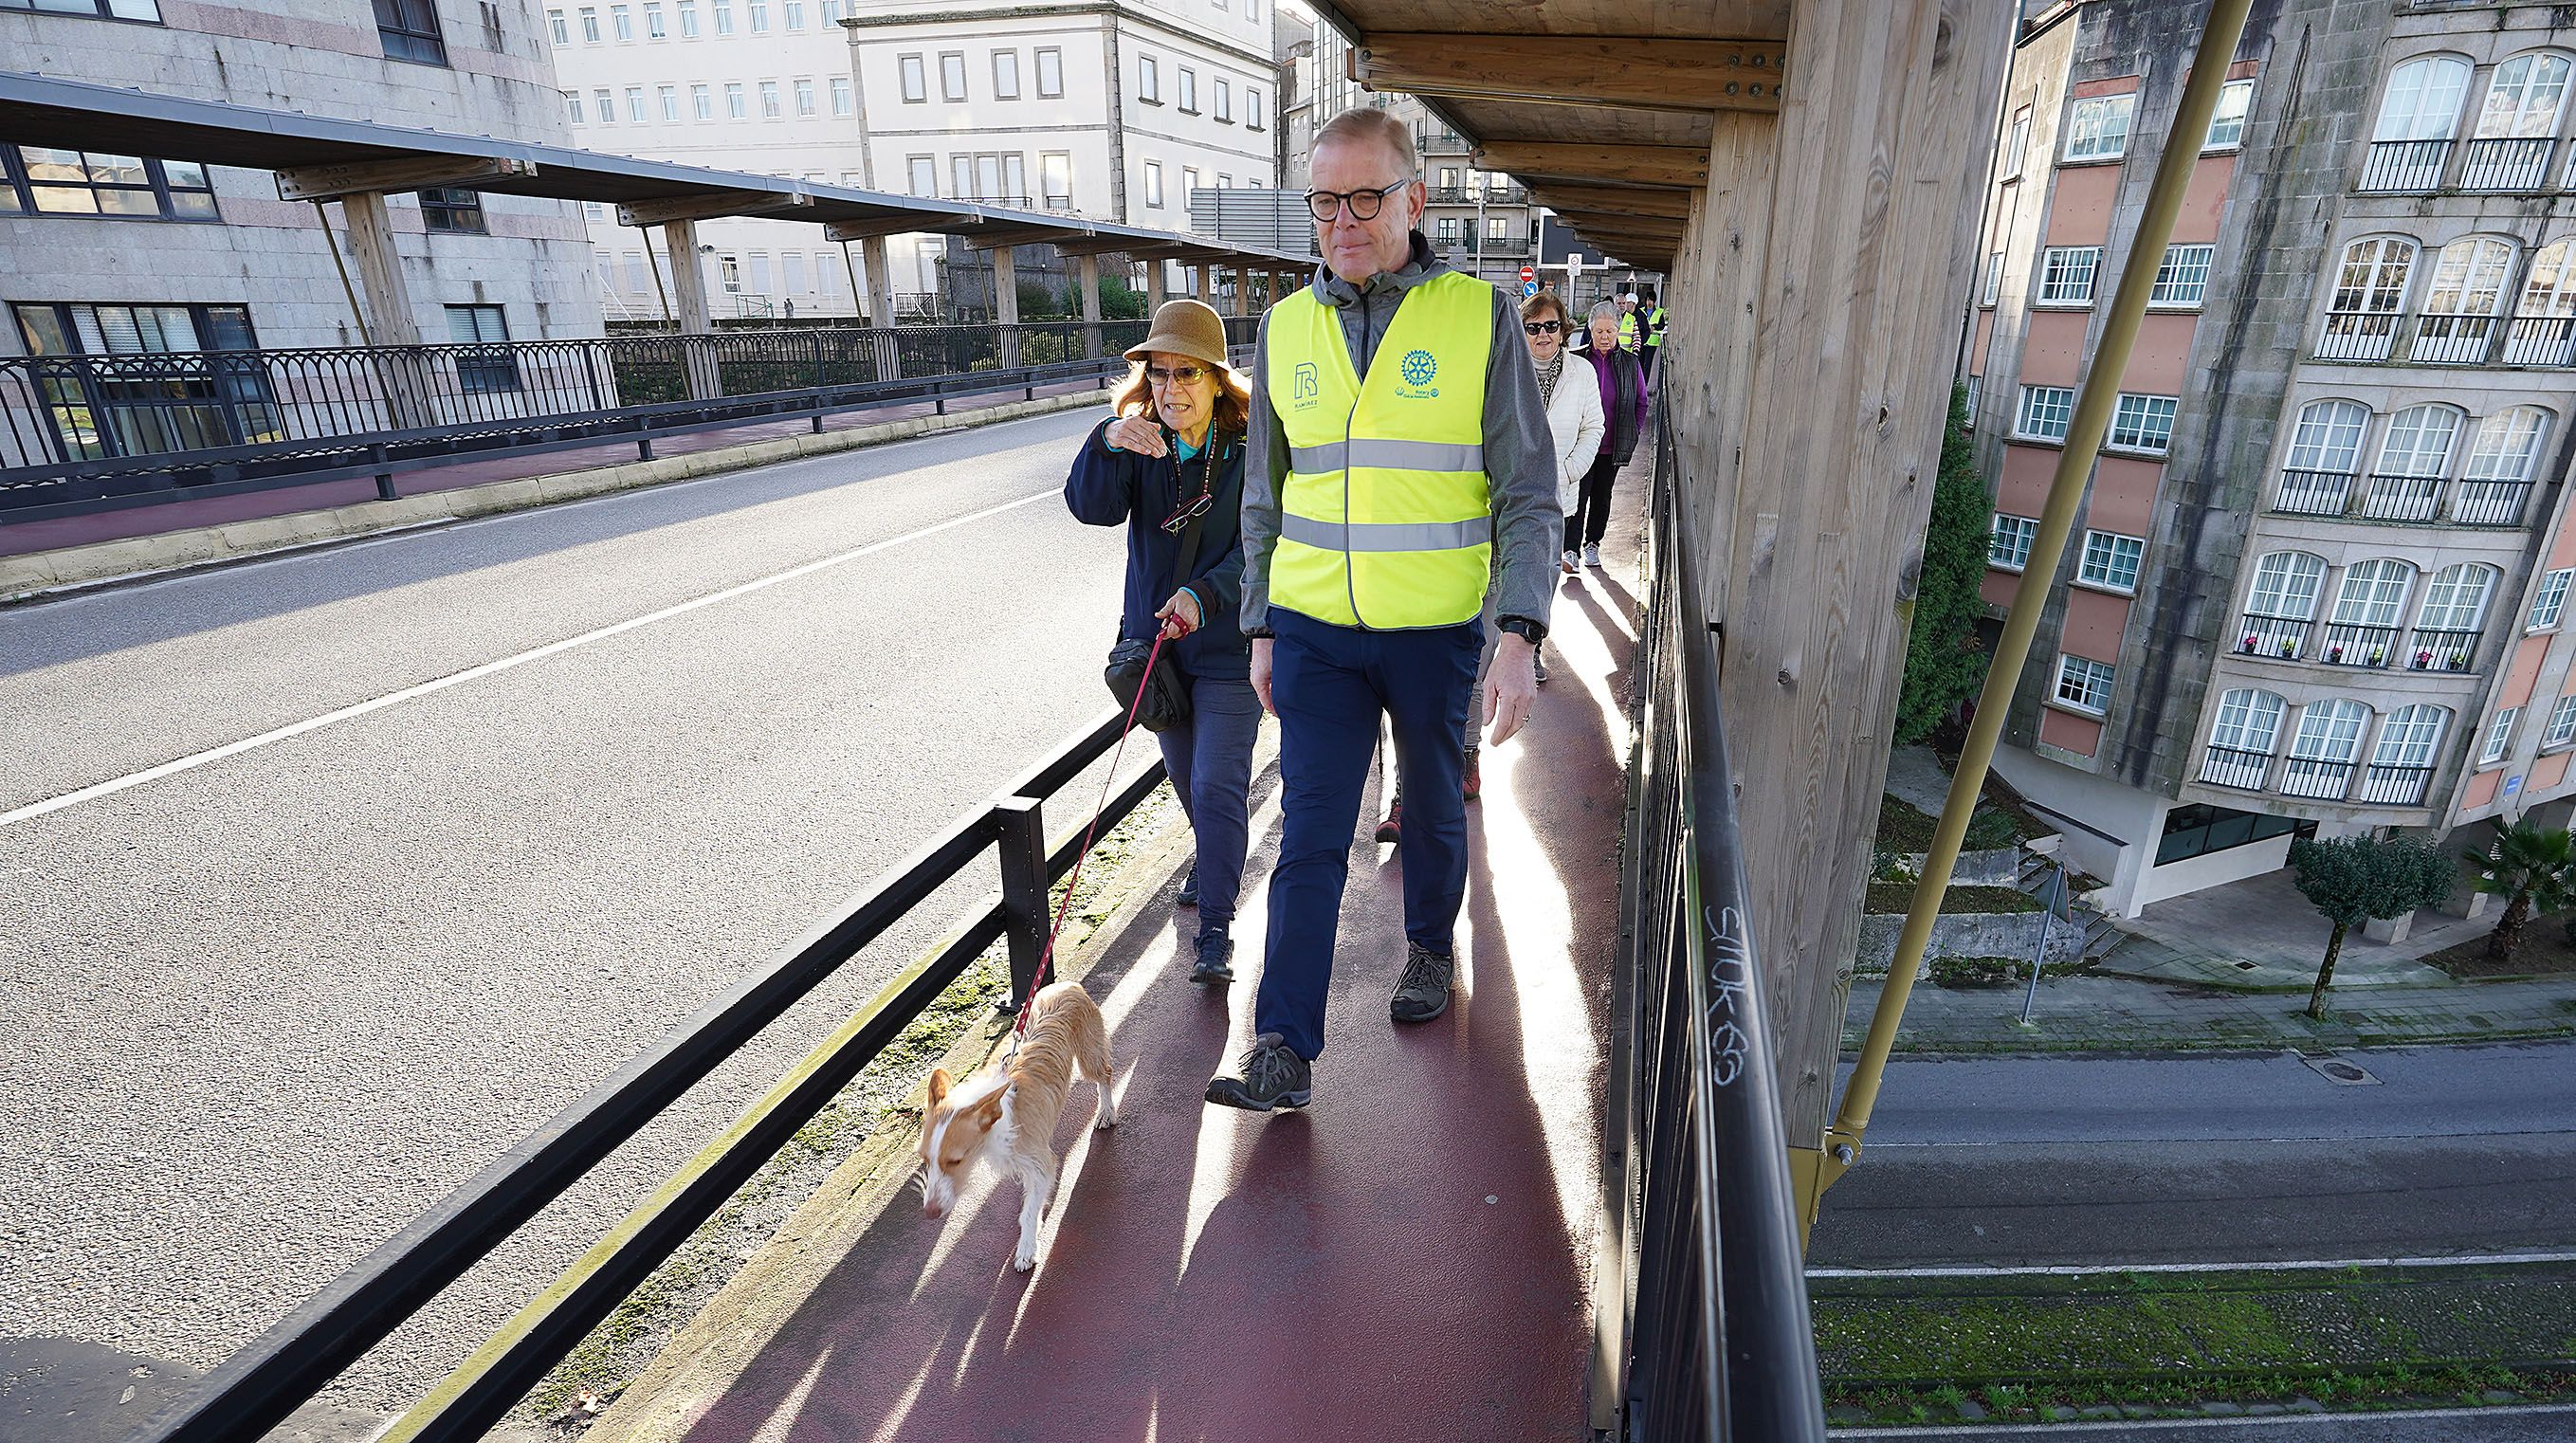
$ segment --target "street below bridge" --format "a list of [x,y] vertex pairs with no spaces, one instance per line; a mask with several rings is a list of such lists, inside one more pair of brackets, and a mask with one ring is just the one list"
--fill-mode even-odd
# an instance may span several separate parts
[[[1084,410],[313,551],[0,612],[0,982],[0,1136],[0,1381],[30,1375],[12,1347],[48,1338],[195,1370],[216,1363],[1098,713],[1120,587],[1122,535],[1073,523],[1057,496],[1074,446],[1099,413]],[[441,1375],[989,887],[990,869],[962,880],[806,1001],[342,1379],[330,1398],[363,1411],[399,1408]]]

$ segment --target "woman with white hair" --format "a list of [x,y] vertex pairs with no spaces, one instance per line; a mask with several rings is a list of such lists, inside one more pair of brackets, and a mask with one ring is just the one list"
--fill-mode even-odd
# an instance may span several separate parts
[[1584,566],[1598,568],[1601,564],[1599,545],[1606,532],[1612,487],[1620,468],[1633,457],[1647,406],[1645,377],[1638,357],[1618,344],[1622,311],[1616,303],[1605,300],[1591,307],[1587,318],[1591,347],[1585,353],[1593,366],[1606,425],[1597,450],[1580,479],[1575,498],[1568,505],[1561,569],[1570,576]]

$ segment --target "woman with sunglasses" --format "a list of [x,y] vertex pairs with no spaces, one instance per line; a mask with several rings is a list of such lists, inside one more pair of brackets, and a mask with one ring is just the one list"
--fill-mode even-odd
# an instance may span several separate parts
[[1600,407],[1607,425],[1564,507],[1567,517],[1561,567],[1566,574],[1575,574],[1580,567],[1601,567],[1599,544],[1606,534],[1612,488],[1619,470],[1630,461],[1639,439],[1649,403],[1644,369],[1635,354],[1618,343],[1622,312],[1616,303],[1606,301],[1596,304],[1588,313],[1589,358],[1595,370]]
[[[1225,325],[1215,310],[1196,300],[1178,298],[1158,308],[1145,341],[1124,353],[1135,369],[1113,399],[1113,415],[1083,441],[1064,488],[1071,514],[1084,524],[1128,527],[1121,640],[1166,638],[1156,666],[1174,668],[1190,698],[1189,718],[1158,733],[1168,775],[1194,831],[1198,856],[1176,900],[1200,912],[1191,981],[1207,984],[1231,980],[1231,927],[1247,852],[1250,763],[1261,710],[1249,680],[1249,644],[1239,629],[1241,475],[1250,396],[1242,378],[1227,365]],[[1198,533],[1187,576],[1178,572],[1193,529]]]

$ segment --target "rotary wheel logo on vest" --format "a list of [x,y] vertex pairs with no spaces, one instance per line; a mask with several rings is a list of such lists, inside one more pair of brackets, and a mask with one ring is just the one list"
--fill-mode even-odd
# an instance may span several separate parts
[[1437,375],[1437,361],[1428,350],[1415,349],[1403,356],[1399,374],[1411,389],[1399,388],[1396,394],[1408,399],[1436,399],[1440,392],[1428,385]]

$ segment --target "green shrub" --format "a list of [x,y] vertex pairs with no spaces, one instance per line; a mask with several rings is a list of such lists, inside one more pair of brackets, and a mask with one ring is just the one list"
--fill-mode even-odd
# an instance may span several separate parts
[[2029,964],[2025,961],[2001,957],[1979,957],[1967,958],[1946,956],[1934,959],[1930,965],[1930,975],[1936,985],[1953,988],[1968,988],[2002,986],[2026,976]]

